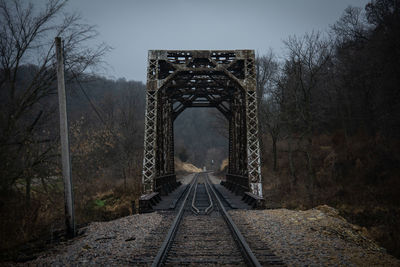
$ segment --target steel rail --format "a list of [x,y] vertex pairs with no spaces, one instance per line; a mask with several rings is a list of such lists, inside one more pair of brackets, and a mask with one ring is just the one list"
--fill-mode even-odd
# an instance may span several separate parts
[[167,234],[167,236],[163,242],[152,264],[152,267],[154,267],[161,266],[167,254],[169,248],[175,236],[177,230],[182,219],[186,204],[188,198],[192,190],[194,184],[197,183],[197,180],[199,173],[197,173],[194,178],[191,184],[189,189],[186,194],[184,198],[181,206],[176,217],[175,218]]
[[[196,214],[200,214],[200,209],[196,207],[195,202],[197,197],[197,193],[198,183],[196,183],[194,191],[194,195],[192,201],[192,211]],[[211,211],[213,207],[213,203],[212,198],[207,187],[207,185],[206,183],[204,184],[205,188],[209,201],[210,204],[209,205],[204,211],[204,212],[206,215]]]
[[209,198],[210,205],[205,209],[205,213],[207,214],[212,211],[213,206],[214,206],[211,195],[208,189],[209,184],[206,181],[205,186],[205,188],[208,196]]
[[[254,266],[258,267],[261,266],[258,260],[255,256],[238,228],[224,207],[219,197],[212,186],[209,181],[208,174],[204,173],[206,175],[205,184],[207,193],[211,199],[210,191],[208,191],[208,186],[216,200],[216,204],[218,205],[219,211],[222,216],[227,224],[233,237],[240,249],[242,255],[249,266]],[[197,182],[199,174],[196,174],[184,198],[178,213],[173,222],[162,245],[161,246],[152,264],[152,267],[162,266],[165,261],[170,248],[172,244],[179,226],[182,219],[189,196],[193,190],[193,188]],[[212,207],[215,200],[214,202],[210,202]],[[194,194],[193,199],[196,197]],[[193,206],[193,200],[192,203]]]
[[199,214],[200,212],[200,211],[195,205],[196,196],[197,192],[198,183],[196,182],[195,186],[194,193],[192,200],[191,206],[192,210],[194,213]]
[[210,187],[214,195],[220,210],[234,237],[240,247],[243,254],[243,255],[247,261],[247,263],[251,266],[255,266],[260,267],[262,266],[257,259],[247,243],[245,239],[236,225],[233,221],[229,214],[227,212],[220,199],[216,193],[214,189],[210,184],[209,181],[208,174],[206,174],[206,182]]

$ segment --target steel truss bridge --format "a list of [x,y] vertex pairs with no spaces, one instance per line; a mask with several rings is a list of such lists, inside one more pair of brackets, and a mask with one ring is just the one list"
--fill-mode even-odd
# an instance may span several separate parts
[[227,182],[262,198],[262,186],[260,162],[260,152],[258,136],[257,98],[256,89],[255,56],[253,50],[156,50],[150,50],[148,56],[147,86],[145,120],[143,173],[142,182],[144,195],[161,190],[164,186],[176,182],[174,166],[174,121],[186,108],[197,107],[212,107],[218,109],[225,117],[229,123],[229,162],[227,178]]

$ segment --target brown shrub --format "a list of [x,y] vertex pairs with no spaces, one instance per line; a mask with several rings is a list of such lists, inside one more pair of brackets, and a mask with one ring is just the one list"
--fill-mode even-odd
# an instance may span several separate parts
[[373,137],[361,132],[353,136],[345,136],[343,132],[336,132],[335,134],[315,136],[312,143],[313,162],[315,171],[315,178],[313,190],[313,202],[310,202],[309,191],[305,185],[307,175],[304,157],[300,152],[293,152],[294,166],[296,170],[294,178],[289,171],[288,148],[286,140],[278,142],[278,172],[272,172],[272,156],[270,142],[264,139],[263,162],[264,191],[268,202],[277,202],[280,206],[299,209],[308,208],[323,204],[327,204],[338,209],[344,217],[353,223],[367,227],[371,235],[394,255],[400,256],[400,212],[398,208],[400,203],[400,194],[398,194],[400,187],[400,141],[384,138],[379,134]]

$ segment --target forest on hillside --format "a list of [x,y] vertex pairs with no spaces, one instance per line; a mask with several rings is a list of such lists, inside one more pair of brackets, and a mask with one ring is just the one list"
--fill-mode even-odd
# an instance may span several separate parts
[[[348,7],[327,32],[311,31],[300,36],[289,36],[282,44],[285,50],[285,56],[277,56],[273,50],[256,58],[259,123],[262,156],[264,194],[269,205],[301,209],[326,204],[336,207],[346,219],[362,226],[392,254],[400,257],[400,141],[400,74],[400,6],[398,0],[373,0],[364,7]],[[61,175],[55,59],[53,37],[62,36],[64,41],[66,81],[76,216],[78,225],[97,220],[108,220],[132,213],[132,203],[140,196],[146,86],[140,81],[114,80],[103,77],[103,57],[111,48],[105,44],[89,45],[99,34],[93,26],[85,24],[80,16],[62,14],[66,1],[49,1],[43,10],[29,11],[33,9],[21,1],[15,1],[19,8],[7,1],[0,1],[0,90],[0,228],[2,257],[13,257],[13,248],[35,238],[52,235],[55,231],[63,228],[63,187]],[[174,125],[176,157],[207,169],[218,169],[228,152],[226,121],[213,109],[188,109],[177,118]]]
[[283,42],[287,54],[283,60],[279,60],[271,53],[259,57],[257,66],[258,78],[260,128],[262,137],[264,190],[267,201],[280,203],[289,208],[308,208],[324,203],[338,208],[343,216],[352,222],[368,228],[370,234],[392,253],[400,256],[400,198],[398,193],[400,186],[400,116],[400,79],[400,8],[399,1],[377,0],[369,3],[364,7],[348,7],[328,32],[312,31],[301,36],[290,36]]

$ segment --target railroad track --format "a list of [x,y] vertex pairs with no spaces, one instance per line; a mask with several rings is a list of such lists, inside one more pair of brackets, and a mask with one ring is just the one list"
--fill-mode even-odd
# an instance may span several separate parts
[[269,249],[259,245],[259,242],[251,242],[255,249],[254,253],[229,215],[226,211],[222,202],[209,181],[207,173],[200,173],[195,176],[185,196],[178,212],[151,266],[179,266],[183,265],[234,266],[260,266],[283,265],[282,261],[272,253]]

